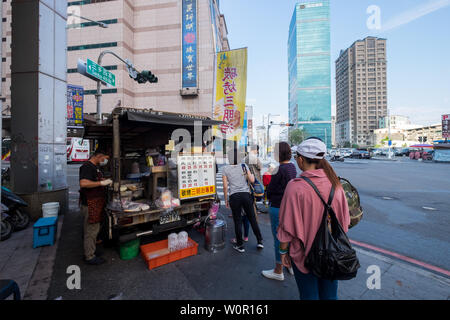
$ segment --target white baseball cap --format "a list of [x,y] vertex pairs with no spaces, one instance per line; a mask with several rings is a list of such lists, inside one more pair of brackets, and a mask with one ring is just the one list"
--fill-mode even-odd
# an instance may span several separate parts
[[327,148],[324,142],[317,138],[309,138],[301,143],[297,148],[297,153],[307,158],[312,159],[324,159],[325,156],[327,151]]

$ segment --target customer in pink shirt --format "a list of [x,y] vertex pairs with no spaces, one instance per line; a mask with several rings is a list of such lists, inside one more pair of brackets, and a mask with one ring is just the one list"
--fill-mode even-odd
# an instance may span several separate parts
[[[277,236],[280,242],[280,253],[283,264],[287,267],[292,265],[300,295],[301,300],[337,300],[337,294],[338,282],[320,279],[313,275],[305,266],[305,260],[310,250],[321,222],[324,211],[324,205],[314,190],[305,180],[298,178],[290,181],[287,186],[281,204],[279,213],[280,218]],[[326,146],[319,138],[309,138],[297,147],[296,161],[303,172],[300,177],[307,177],[316,185],[323,198],[328,199],[333,184],[335,188],[335,195],[332,203],[332,207],[343,230],[347,233],[350,220],[348,205],[344,191],[334,170],[324,157],[327,151]]]

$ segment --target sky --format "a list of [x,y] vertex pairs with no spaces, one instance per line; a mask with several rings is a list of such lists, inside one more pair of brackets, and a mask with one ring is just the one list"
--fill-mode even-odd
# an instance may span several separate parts
[[[354,41],[370,36],[376,36],[387,39],[387,69],[388,107],[392,115],[408,115],[414,124],[427,125],[440,123],[442,114],[450,114],[450,0],[331,0],[331,27],[332,113],[335,114],[335,61],[338,57],[340,50],[348,48]],[[220,10],[225,15],[228,31],[228,38],[232,49],[248,47],[248,63],[247,104],[254,105],[254,118],[259,124],[263,114],[281,114],[281,120],[287,120],[288,104],[287,42],[290,22],[296,2],[306,1],[284,0],[220,0]],[[368,28],[367,22],[371,15],[367,11],[373,4],[379,8],[381,25],[378,30]]]

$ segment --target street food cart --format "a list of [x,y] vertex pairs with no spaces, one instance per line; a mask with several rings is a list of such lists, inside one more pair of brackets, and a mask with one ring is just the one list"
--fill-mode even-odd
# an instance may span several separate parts
[[[212,138],[207,131],[214,125],[223,124],[206,117],[184,114],[126,108],[115,108],[105,124],[86,124],[84,138],[97,140],[99,148],[108,150],[111,155],[110,172],[113,183],[108,189],[107,195],[106,218],[108,239],[123,242],[145,235],[153,235],[170,230],[181,228],[204,221],[213,201],[217,200],[215,180],[216,172],[215,158],[213,152],[204,152],[205,136]],[[187,151],[185,147],[182,153],[176,151],[181,143],[194,146]]]

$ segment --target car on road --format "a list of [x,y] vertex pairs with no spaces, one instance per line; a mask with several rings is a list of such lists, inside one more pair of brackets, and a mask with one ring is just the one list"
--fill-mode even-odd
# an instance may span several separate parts
[[341,155],[345,158],[351,157],[351,156],[353,152],[351,149],[342,149],[341,151]]
[[399,157],[399,156],[403,156],[402,149],[398,148],[393,148],[392,151],[394,155],[394,156]]
[[408,148],[402,148],[401,152],[403,156],[405,156],[409,157],[410,149]]
[[378,148],[374,149],[372,151],[373,156],[380,156],[382,152],[382,150]]
[[352,152],[351,157],[351,158],[364,159],[371,159],[371,155],[369,151],[366,149],[356,149]]

